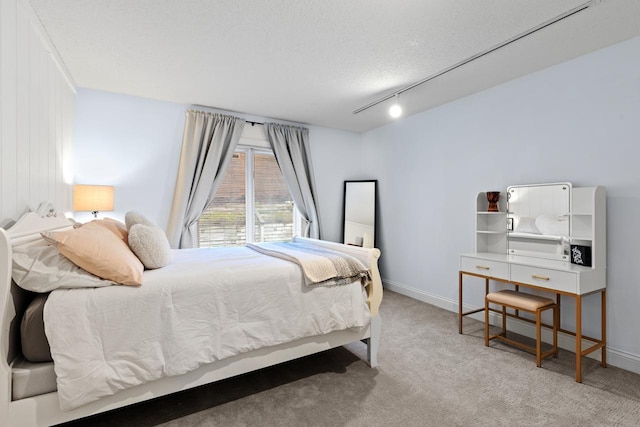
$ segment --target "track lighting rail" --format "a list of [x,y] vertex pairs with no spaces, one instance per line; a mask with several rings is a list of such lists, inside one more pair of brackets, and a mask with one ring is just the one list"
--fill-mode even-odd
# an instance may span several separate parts
[[463,60],[455,64],[425,78],[370,103],[353,111],[354,115],[366,110],[372,107],[397,96],[414,88],[475,60],[536,32],[551,25],[582,11],[592,6],[602,0],[591,0],[527,30],[496,45]]

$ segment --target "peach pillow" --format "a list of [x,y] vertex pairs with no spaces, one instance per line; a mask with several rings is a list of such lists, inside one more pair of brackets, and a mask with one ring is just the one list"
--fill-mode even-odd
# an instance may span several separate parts
[[117,220],[110,218],[105,218],[101,220],[93,220],[88,224],[96,224],[102,226],[106,228],[112,232],[122,240],[126,243],[128,243],[128,232],[125,224]]
[[99,277],[126,285],[141,285],[144,266],[130,249],[125,241],[110,229],[102,224],[91,222],[79,228],[67,231],[53,232],[43,232],[42,236],[48,241],[56,246],[61,254],[83,269]]

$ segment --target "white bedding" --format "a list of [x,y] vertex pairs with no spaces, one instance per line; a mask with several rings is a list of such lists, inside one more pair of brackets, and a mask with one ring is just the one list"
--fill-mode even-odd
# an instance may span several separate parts
[[119,286],[91,289],[60,289],[52,292],[45,306],[44,314],[45,328],[54,361],[61,410],[69,410],[124,389],[167,376],[179,375],[195,369],[204,364],[262,347],[275,345],[307,336],[319,335],[348,328],[366,326],[370,319],[365,292],[359,281],[343,286],[310,288],[305,285],[300,267],[288,261],[270,257],[246,248],[174,250],[174,261],[163,269],[144,271],[143,285],[139,287]]

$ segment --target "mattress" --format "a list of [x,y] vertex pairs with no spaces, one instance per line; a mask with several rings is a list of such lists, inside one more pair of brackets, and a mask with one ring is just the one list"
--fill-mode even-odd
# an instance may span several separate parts
[[56,383],[56,376],[53,362],[47,362],[35,363],[25,360],[23,356],[18,356],[12,364],[12,400],[18,400],[38,395],[55,392],[57,388]]

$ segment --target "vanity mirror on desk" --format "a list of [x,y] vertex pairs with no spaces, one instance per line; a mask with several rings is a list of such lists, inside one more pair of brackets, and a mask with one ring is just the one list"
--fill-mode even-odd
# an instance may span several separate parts
[[[490,281],[514,285],[517,291],[521,287],[554,293],[559,306],[563,295],[575,299],[575,331],[569,331],[560,327],[560,331],[576,336],[576,382],[582,382],[581,368],[582,356],[601,349],[601,365],[606,368],[606,189],[600,186],[586,187],[573,187],[571,183],[561,183],[511,186],[499,193],[499,202],[490,208],[486,192],[478,193],[476,200],[475,252],[461,254],[459,274],[459,332],[462,333],[463,317],[470,314],[484,311],[484,307],[463,313],[463,276],[472,276],[484,279],[485,294],[489,292]],[[596,338],[582,335],[582,298],[592,294],[601,294],[601,338]],[[508,316],[529,322],[516,311]],[[592,342],[591,346],[582,350],[582,340]]]

